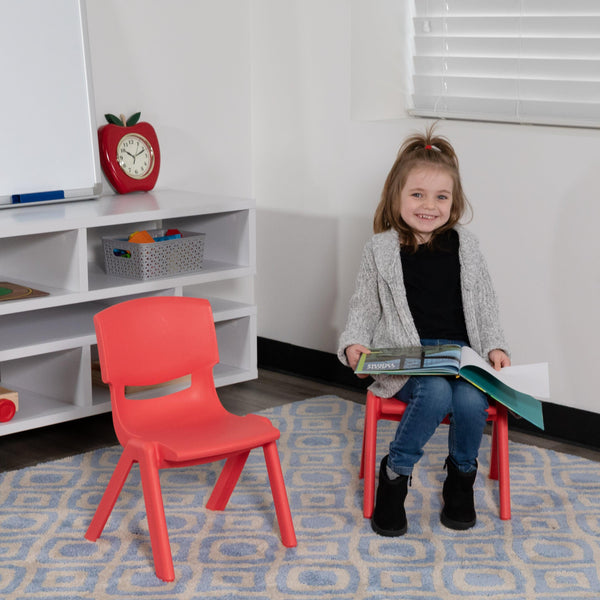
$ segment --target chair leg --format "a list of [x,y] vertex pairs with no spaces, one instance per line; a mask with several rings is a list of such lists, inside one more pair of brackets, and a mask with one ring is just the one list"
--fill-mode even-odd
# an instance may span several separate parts
[[283,545],[287,547],[295,547],[297,542],[286,489],[277,448],[276,442],[273,441],[263,446],[263,450],[278,522]]
[[361,456],[359,474],[359,479],[363,479],[365,471],[365,453],[367,426],[367,418],[365,413],[364,423],[363,428],[363,436],[362,441]]
[[208,501],[206,507],[211,510],[224,510],[238,481],[247,459],[250,451],[250,450],[231,456],[227,459]]
[[130,449],[125,448],[122,453],[107,486],[90,524],[84,536],[87,539],[95,542],[100,536],[112,511],[125,482],[128,476],[135,459]]
[[492,424],[491,447],[490,456],[489,479],[498,480],[498,453],[497,449],[498,443],[498,435],[497,422],[495,419]]
[[509,456],[508,433],[508,417],[506,407],[498,403],[497,409],[496,428],[496,435],[498,475],[499,487],[500,509],[500,518],[503,520],[511,520],[510,475]]
[[157,577],[164,581],[173,581],[175,577],[171,551],[161,490],[158,466],[154,454],[154,449],[150,447],[145,447],[139,462],[142,485],[155,569]]
[[363,439],[363,458],[360,459],[363,466],[364,484],[363,499],[363,516],[366,518],[371,518],[374,509],[374,505],[376,460],[376,449],[378,417],[378,409],[376,400],[372,402],[367,402],[365,413],[365,421]]

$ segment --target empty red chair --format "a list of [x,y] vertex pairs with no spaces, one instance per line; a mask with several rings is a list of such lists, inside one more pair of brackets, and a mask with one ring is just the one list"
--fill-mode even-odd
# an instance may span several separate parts
[[[367,390],[367,396],[360,470],[359,477],[364,479],[363,514],[365,518],[370,518],[373,514],[375,486],[377,431],[377,426],[380,419],[400,421],[406,408],[406,404],[394,398],[381,398]],[[489,478],[499,480],[500,517],[503,521],[511,519],[509,457],[508,442],[508,429],[507,408],[501,404],[491,401],[488,410],[488,421],[492,422],[492,434]],[[447,416],[443,423],[449,423]]]
[[[227,459],[207,504],[210,510],[223,510],[228,502],[250,452],[254,447],[263,449],[282,541],[286,547],[296,547],[296,538],[276,443],[281,434],[267,418],[257,415],[235,416],[223,407],[216,393],[213,377],[213,367],[218,361],[217,341],[210,303],[205,299],[175,297],[150,297],[127,301],[103,310],[94,317],[102,376],[110,389],[114,428],[124,449],[85,536],[95,542],[103,530],[133,464],[139,464],[156,575],[162,580],[174,581],[174,571],[159,478],[159,469],[188,466]],[[125,386],[153,386],[192,374],[189,388],[158,397],[141,400],[125,397]]]

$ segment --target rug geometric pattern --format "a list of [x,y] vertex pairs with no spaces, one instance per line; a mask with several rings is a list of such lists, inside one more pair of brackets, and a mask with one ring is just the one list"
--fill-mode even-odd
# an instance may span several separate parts
[[[408,533],[399,539],[376,536],[362,514],[362,482],[358,478],[364,407],[332,396],[324,396],[263,411],[282,432],[279,448],[298,541],[296,549],[281,546],[262,451],[253,451],[225,512],[213,512],[204,508],[219,471],[213,464],[160,472],[176,579],[166,584],[155,577],[139,475],[135,465],[99,540],[94,544],[83,537],[121,451],[117,446],[0,475],[0,598],[10,600],[128,599],[167,600],[255,599],[416,600],[454,599],[543,600],[600,598],[600,463],[516,443],[510,443],[512,520],[499,520],[497,483],[488,479],[489,436],[484,436],[475,491],[478,519],[475,527],[463,533],[446,529],[439,522],[443,465],[447,452],[447,427],[441,426],[427,446],[425,455],[415,470],[407,499]],[[378,459],[383,456],[395,429],[394,422],[379,423]]]

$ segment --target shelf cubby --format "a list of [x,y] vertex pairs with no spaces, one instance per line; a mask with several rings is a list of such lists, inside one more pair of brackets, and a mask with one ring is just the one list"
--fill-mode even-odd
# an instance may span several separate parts
[[[210,294],[212,287],[222,281],[252,277],[255,272],[255,208],[252,200],[164,190],[123,196],[107,196],[96,200],[19,208],[0,211],[0,280],[47,291],[47,296],[15,300],[0,300],[0,381],[2,385],[19,393],[19,410],[11,421],[0,424],[0,436],[110,411],[109,389],[92,382],[92,362],[98,357],[92,316],[107,306],[137,297],[161,295],[209,297],[213,310],[221,359],[214,371],[216,385],[228,385],[256,377],[256,307],[245,298],[221,298]],[[197,272],[154,280],[137,280],[108,275],[105,270],[102,243],[103,236],[127,238],[134,230],[169,228],[205,233],[204,261]]]

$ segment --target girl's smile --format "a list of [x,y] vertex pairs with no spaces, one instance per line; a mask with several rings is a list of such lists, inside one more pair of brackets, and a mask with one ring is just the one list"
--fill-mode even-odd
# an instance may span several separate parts
[[453,179],[449,173],[442,169],[423,167],[413,169],[409,174],[400,195],[400,215],[404,221],[415,233],[420,243],[427,243],[435,230],[447,223],[450,217],[452,202]]

